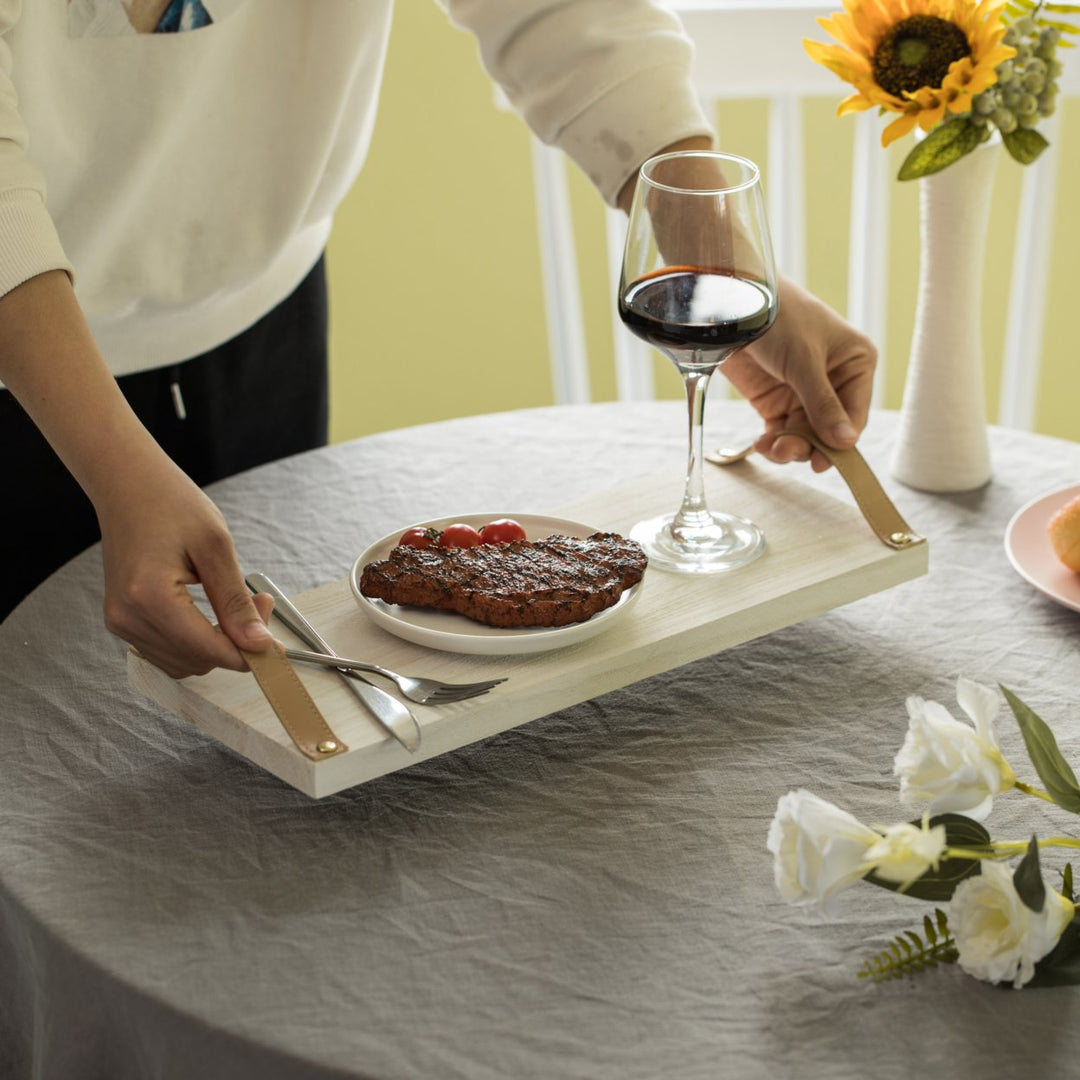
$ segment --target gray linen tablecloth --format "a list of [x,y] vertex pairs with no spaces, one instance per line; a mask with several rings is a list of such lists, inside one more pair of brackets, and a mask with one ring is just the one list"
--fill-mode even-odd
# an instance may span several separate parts
[[[1080,616],[1037,593],[1008,566],[1001,539],[1011,514],[1032,497],[1080,479],[1080,444],[993,430],[994,481],[983,491],[953,496],[920,495],[887,479],[892,414],[876,414],[862,446],[909,522],[932,538],[930,575],[831,613],[315,803],[127,689],[123,645],[102,630],[99,553],[92,549],[52,577],[0,629],[0,1076],[52,1080],[179,1078],[633,1078],[1074,1075],[1080,1064],[1080,989],[1001,991],[949,967],[881,986],[855,978],[860,963],[902,930],[918,927],[928,906],[862,884],[842,895],[835,921],[788,908],[777,896],[764,840],[780,794],[802,785],[874,824],[902,820],[891,763],[906,730],[905,697],[913,692],[955,708],[956,676],[1010,686],[1056,728],[1067,756],[1080,763]],[[671,468],[673,507],[681,480],[685,409],[676,403],[551,408],[401,430],[291,459],[215,486],[246,567],[263,569],[294,593],[343,577],[363,546],[405,522],[471,510],[545,511],[623,483],[635,473]],[[996,836],[1071,831],[1071,818],[1015,793],[1000,800],[991,821]],[[712,444],[754,429],[745,406],[715,401],[707,419]],[[1033,781],[1009,713],[998,722],[1006,755]]]

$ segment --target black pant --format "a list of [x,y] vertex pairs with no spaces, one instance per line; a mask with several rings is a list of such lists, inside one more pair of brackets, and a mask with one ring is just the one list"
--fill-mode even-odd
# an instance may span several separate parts
[[[215,349],[186,363],[118,378],[118,382],[133,410],[167,453],[200,486],[266,462],[326,444],[328,436],[327,303],[324,265],[322,258],[294,293],[249,329]],[[10,392],[0,389],[0,457],[2,505],[0,512],[0,622],[29,593],[56,569],[101,538],[92,505]],[[187,417],[178,416],[178,395]]]

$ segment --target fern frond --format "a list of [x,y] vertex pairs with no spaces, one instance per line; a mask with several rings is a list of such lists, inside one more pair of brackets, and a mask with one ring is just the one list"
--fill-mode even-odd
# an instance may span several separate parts
[[866,960],[856,975],[860,978],[871,978],[875,983],[912,975],[940,964],[956,962],[958,954],[955,942],[948,929],[946,913],[940,909],[935,909],[936,926],[929,916],[924,917],[923,930],[926,937],[925,941],[917,932],[909,930],[898,936],[879,954]]

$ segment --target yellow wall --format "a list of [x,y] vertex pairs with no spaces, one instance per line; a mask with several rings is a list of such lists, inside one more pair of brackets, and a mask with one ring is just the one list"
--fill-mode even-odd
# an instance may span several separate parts
[[[338,214],[328,254],[331,293],[332,435],[333,440],[456,416],[547,404],[552,401],[534,213],[528,131],[516,117],[498,111],[471,38],[451,27],[435,3],[400,3],[395,19],[380,116],[367,166]],[[1056,151],[1061,154],[1050,300],[1037,428],[1045,433],[1080,440],[1080,354],[1071,331],[1080,275],[1080,205],[1073,197],[1080,168],[1080,102],[1066,109]],[[808,102],[808,285],[842,312],[845,302],[850,121],[837,120],[832,100]],[[900,403],[918,276],[917,188],[897,181],[892,193],[889,328],[884,342],[886,406]],[[610,328],[612,302],[604,263],[601,201],[575,170],[572,183],[585,286],[593,395],[602,399],[614,396]],[[995,184],[993,232],[986,264],[983,338],[986,357],[988,415],[996,417],[1005,305],[1021,168],[1003,156]],[[723,106],[716,117],[723,147],[758,160],[769,185],[762,103]],[[657,363],[661,394],[679,395],[679,384],[666,363]],[[907,147],[907,140],[889,151],[895,171]]]

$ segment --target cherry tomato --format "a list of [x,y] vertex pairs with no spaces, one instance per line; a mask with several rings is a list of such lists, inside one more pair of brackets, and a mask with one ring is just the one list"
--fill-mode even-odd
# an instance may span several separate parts
[[439,542],[441,546],[447,548],[470,547],[475,546],[481,543],[481,538],[476,529],[469,525],[461,523],[455,523],[446,527],[442,532]]
[[398,542],[398,546],[406,546],[418,548],[429,548],[439,543],[441,533],[437,529],[421,527],[413,527],[404,532]]
[[523,527],[517,521],[507,518],[501,518],[485,524],[480,531],[480,538],[483,543],[495,544],[506,543],[526,539],[526,533]]

